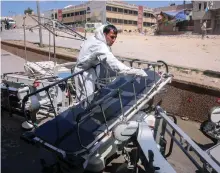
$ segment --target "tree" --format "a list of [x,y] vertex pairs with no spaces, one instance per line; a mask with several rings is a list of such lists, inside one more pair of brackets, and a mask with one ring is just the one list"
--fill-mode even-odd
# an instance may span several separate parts
[[24,14],[29,13],[27,14],[32,14],[33,10],[32,9],[28,7],[25,11],[24,9]]

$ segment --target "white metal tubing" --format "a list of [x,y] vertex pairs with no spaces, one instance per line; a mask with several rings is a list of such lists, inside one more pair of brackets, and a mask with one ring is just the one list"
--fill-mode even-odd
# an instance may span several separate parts
[[63,67],[72,65],[76,65],[76,62],[66,62],[68,63],[58,64],[57,63],[56,67]]
[[50,51],[51,47],[51,40],[50,36],[51,38],[51,33],[49,31],[49,62],[51,59],[51,53],[50,55],[51,49]]
[[24,37],[24,41],[25,55],[25,61],[27,64],[27,58],[26,45],[26,26],[25,22],[26,16],[24,16],[23,19],[23,23]]
[[18,89],[18,93],[23,93],[29,91],[29,87],[26,87]]
[[54,113],[50,113],[47,111],[39,110],[38,113],[51,116],[54,117],[55,116]]
[[50,102],[50,100],[48,99],[43,99],[39,101],[40,105],[42,105]]
[[56,53],[55,39],[55,21],[53,21],[53,34],[54,32],[53,37],[53,42],[54,52],[54,56],[55,66],[57,64]]

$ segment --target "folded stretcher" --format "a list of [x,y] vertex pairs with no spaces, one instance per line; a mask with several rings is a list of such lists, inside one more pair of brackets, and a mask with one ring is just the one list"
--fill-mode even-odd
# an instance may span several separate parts
[[[94,160],[95,155],[103,148],[112,146],[109,152],[104,156],[100,154],[102,158],[106,159],[110,153],[115,152],[114,147],[115,140],[112,134],[112,131],[118,123],[127,121],[135,117],[135,114],[155,96],[167,83],[171,81],[172,77],[166,74],[159,74],[156,72],[148,69],[144,71],[148,74],[148,78],[131,77],[133,76],[125,77],[118,77],[111,83],[107,85],[95,93],[93,102],[89,104],[87,108],[83,108],[83,103],[80,103],[75,106],[68,109],[57,116],[52,120],[47,122],[39,127],[34,132],[26,133],[21,137],[24,139],[35,144],[38,144],[42,147],[49,149],[57,154],[61,161],[69,164],[76,169],[76,167],[83,170],[89,167],[93,167],[98,166],[97,171],[104,163],[104,161],[100,162],[94,161],[94,163],[90,163],[90,160]],[[88,100],[84,100],[85,103]]]

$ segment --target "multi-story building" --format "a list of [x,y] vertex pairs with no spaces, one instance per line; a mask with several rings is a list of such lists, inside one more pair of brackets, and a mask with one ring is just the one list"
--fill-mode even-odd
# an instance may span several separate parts
[[207,25],[208,33],[216,34],[220,34],[220,1],[193,1],[193,10],[192,17],[194,21],[194,31],[198,33],[201,33],[201,26],[204,21],[207,20]]
[[63,23],[69,25],[78,25],[86,23],[104,23],[108,22],[114,24],[118,28],[124,31],[125,30],[130,31],[128,30],[135,31],[135,30],[144,31],[148,27],[149,27],[157,22],[153,14],[153,9],[141,6],[139,6],[123,2],[117,1],[88,1],[86,3],[74,6],[69,6],[63,9],[55,10],[51,10],[50,12],[46,12],[48,16],[53,16]]

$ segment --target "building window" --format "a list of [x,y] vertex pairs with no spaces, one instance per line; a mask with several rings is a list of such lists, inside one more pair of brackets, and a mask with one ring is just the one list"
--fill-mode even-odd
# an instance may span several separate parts
[[122,19],[118,19],[118,23],[123,23],[123,20]]
[[133,21],[133,25],[137,25],[137,21]]
[[129,10],[129,14],[133,14],[133,11],[131,10]]
[[84,15],[84,11],[80,11],[80,15]]
[[204,11],[207,7],[207,2],[204,2]]
[[106,6],[106,10],[109,11],[111,11],[111,7],[110,6]]
[[144,13],[144,16],[147,17],[151,17],[151,14],[149,13]]
[[199,3],[199,10],[201,10],[201,3]]
[[126,20],[124,20],[124,24],[128,24],[128,21]]
[[74,16],[74,13],[71,13],[71,16]]
[[138,12],[137,11],[133,11],[134,16],[135,15],[138,15]]
[[128,23],[131,24],[134,22],[131,20],[129,20]]
[[113,18],[112,21],[112,23],[117,23],[117,19]]
[[118,8],[118,12],[121,13],[123,13],[123,9],[122,8]]
[[70,17],[70,13],[69,14],[68,12],[67,17]]
[[124,9],[124,13],[127,14],[128,12],[128,10],[126,9]]
[[63,14],[62,17],[65,18],[66,16],[66,14]]
[[112,6],[112,11],[117,12],[117,8],[113,7]]
[[147,26],[151,26],[151,23],[147,22],[144,22],[144,26],[149,27]]
[[107,18],[107,21],[110,22],[111,22],[111,18]]
[[55,13],[55,19],[57,19],[57,13]]
[[79,12],[75,12],[75,16],[78,16],[79,14]]

